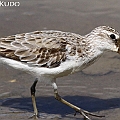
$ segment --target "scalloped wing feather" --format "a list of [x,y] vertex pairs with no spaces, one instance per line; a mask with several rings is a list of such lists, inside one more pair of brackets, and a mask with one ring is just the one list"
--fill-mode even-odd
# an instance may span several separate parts
[[[72,50],[76,51],[76,50],[72,48],[76,48],[75,39],[81,39],[81,36],[77,35],[78,34],[64,32],[58,31],[34,31],[34,32],[19,34],[6,37],[2,38],[0,38],[0,55],[4,57],[8,57],[8,58],[20,61],[29,63],[30,64],[39,66],[44,67],[55,67],[59,66],[61,62],[65,61],[69,55],[68,54],[69,52],[73,53],[73,51]],[[72,57],[72,54],[71,55]]]

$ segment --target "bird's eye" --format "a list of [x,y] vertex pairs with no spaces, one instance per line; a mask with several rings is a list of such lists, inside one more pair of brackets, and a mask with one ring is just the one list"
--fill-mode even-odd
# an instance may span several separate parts
[[110,37],[112,39],[116,39],[116,36],[113,34],[111,34]]

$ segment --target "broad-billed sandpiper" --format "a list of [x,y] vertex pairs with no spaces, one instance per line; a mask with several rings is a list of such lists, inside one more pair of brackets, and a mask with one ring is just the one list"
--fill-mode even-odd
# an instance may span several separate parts
[[56,79],[56,78],[69,75],[82,70],[90,65],[96,61],[101,55],[104,51],[109,50],[114,51],[120,53],[120,37],[118,32],[114,29],[108,26],[100,26],[91,31],[89,34],[82,36],[78,34],[67,32],[58,31],[50,30],[41,31],[37,31],[9,36],[1,38],[0,39],[0,61],[9,65],[16,69],[22,70],[23,71],[28,72],[33,75],[37,78],[31,87],[31,93],[33,106],[34,110],[34,114],[33,117],[37,118],[39,115],[36,105],[35,96],[35,87],[39,79],[40,80],[47,81],[49,80],[54,90],[54,94],[56,99],[64,104],[65,104],[72,108],[77,112],[79,112],[82,116],[83,114],[84,119],[88,119],[90,120],[89,115],[99,117],[104,117],[89,112],[78,107],[68,102],[59,96],[57,88]]

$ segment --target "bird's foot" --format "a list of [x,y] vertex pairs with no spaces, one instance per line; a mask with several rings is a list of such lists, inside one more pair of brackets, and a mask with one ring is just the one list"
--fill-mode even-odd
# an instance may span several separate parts
[[35,114],[35,113],[30,117],[28,118],[31,119],[36,119],[37,120],[39,118],[39,114]]
[[75,111],[74,117],[75,116],[76,116],[77,113],[80,113],[84,118],[84,120],[91,120],[88,116],[88,115],[98,117],[106,117],[104,116],[95,114],[82,109]]

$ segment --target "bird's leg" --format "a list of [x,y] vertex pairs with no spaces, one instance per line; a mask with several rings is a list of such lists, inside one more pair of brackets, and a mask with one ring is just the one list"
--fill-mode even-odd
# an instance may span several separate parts
[[30,118],[35,118],[36,120],[39,116],[38,110],[37,109],[35,95],[36,89],[35,88],[38,81],[38,79],[36,78],[30,89],[31,91],[31,95],[32,101],[34,112],[33,116]]
[[72,108],[77,112],[81,114],[84,118],[84,120],[91,120],[88,116],[88,115],[98,117],[105,117],[103,116],[97,115],[89,112],[78,107],[72,104],[60,97],[59,93],[58,95],[57,86],[55,82],[53,83],[52,83],[54,90],[55,99],[56,99],[62,103]]

